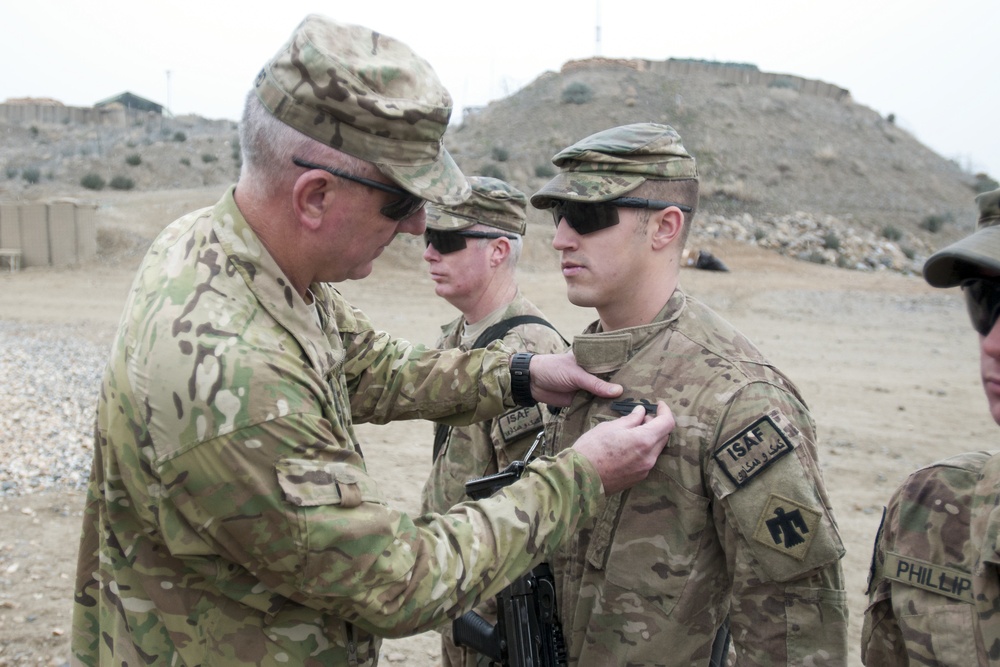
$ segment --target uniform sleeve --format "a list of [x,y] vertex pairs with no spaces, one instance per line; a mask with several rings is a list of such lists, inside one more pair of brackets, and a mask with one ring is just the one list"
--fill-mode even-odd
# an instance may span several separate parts
[[347,382],[353,421],[357,423],[371,422],[381,424],[404,419],[435,419],[453,424],[469,424],[494,417],[515,406],[510,396],[509,356],[514,352],[496,341],[486,348],[464,352],[457,350],[431,350],[375,329],[363,313],[343,301],[336,307],[338,340],[331,340],[331,345],[343,357],[343,372]]
[[721,422],[714,448],[705,467],[716,499],[712,511],[732,579],[731,622],[732,637],[741,665],[844,665],[847,660],[847,605],[840,560],[844,551],[816,459],[814,425],[805,407],[795,396],[763,381],[745,388],[732,400]]
[[263,598],[276,594],[313,609],[329,612],[381,636],[400,636],[427,630],[492,595],[545,556],[545,548],[559,542],[595,511],[603,495],[598,473],[586,459],[572,451],[531,465],[522,480],[492,498],[458,506],[445,515],[427,515],[415,519],[390,508],[357,454],[324,442],[324,421],[308,416],[290,416],[261,424],[203,443],[160,465],[163,493],[158,509],[160,527],[170,551],[218,579],[217,586],[236,601],[260,608]]
[[[865,613],[863,622],[861,646],[861,658],[863,664],[873,667],[884,667],[904,666],[909,664],[901,629],[892,609],[891,584],[884,576],[886,545],[892,543],[894,536],[892,527],[886,532],[887,509],[883,514],[874,545],[867,592],[869,600]],[[893,515],[896,515],[897,495],[895,493],[889,507],[893,508]]]

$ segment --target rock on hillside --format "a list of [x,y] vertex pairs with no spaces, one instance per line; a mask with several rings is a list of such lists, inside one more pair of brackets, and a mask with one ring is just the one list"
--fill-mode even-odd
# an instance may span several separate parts
[[[758,220],[794,215],[831,216],[849,226],[877,234],[891,226],[890,234],[914,249],[939,246],[970,231],[976,218],[974,202],[976,178],[930,150],[901,128],[846,96],[840,101],[799,92],[792,87],[738,84],[703,73],[683,76],[634,69],[628,62],[602,60],[589,65],[585,62],[568,63],[560,73],[548,72],[510,96],[469,114],[450,130],[445,141],[461,167],[469,173],[497,172],[530,194],[547,181],[552,154],[591,133],[617,125],[647,121],[670,124],[679,131],[688,150],[698,158],[703,183],[701,209],[706,214],[733,216],[748,213]],[[588,102],[566,103],[563,92],[571,85],[591,91]],[[940,226],[934,234],[926,226]],[[543,220],[536,212],[532,221]]]

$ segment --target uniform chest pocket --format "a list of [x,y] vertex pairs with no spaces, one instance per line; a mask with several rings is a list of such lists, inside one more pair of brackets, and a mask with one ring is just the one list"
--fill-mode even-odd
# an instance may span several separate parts
[[603,514],[595,524],[587,554],[588,563],[593,568],[604,571],[608,583],[646,598],[666,615],[670,614],[683,594],[703,545],[709,513],[709,500],[688,491],[655,467],[646,480],[627,491],[610,498]]
[[949,667],[969,666],[978,664],[973,615],[974,611],[973,605],[960,602],[953,602],[919,610],[919,605],[905,605],[906,610],[918,609],[920,613],[910,614],[900,613],[898,619],[909,659],[915,664],[933,664]]

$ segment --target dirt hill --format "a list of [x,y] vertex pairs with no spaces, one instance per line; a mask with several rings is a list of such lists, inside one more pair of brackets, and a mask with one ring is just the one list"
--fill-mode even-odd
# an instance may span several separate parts
[[[908,272],[918,271],[928,253],[969,232],[976,218],[973,196],[996,183],[985,174],[973,175],[933,152],[887,118],[852,100],[846,89],[836,96],[813,94],[807,84],[831,85],[782,75],[734,80],[730,64],[712,63],[686,72],[636,67],[636,61],[603,60],[568,62],[560,72],[548,72],[508,97],[467,113],[457,110],[445,142],[465,172],[501,176],[530,195],[554,173],[550,158],[560,149],[593,132],[630,122],[651,121],[674,125],[700,164],[703,200],[692,239],[702,245],[723,237],[763,246],[810,261],[866,270],[888,268]],[[188,116],[169,118],[150,113],[117,127],[68,123],[33,124],[0,122],[5,147],[0,159],[0,200],[77,196],[98,201],[120,195],[112,190],[156,191],[222,186],[236,180],[240,162],[236,122]],[[529,221],[539,229],[528,236],[532,245],[546,246],[552,229],[548,217],[530,210]],[[104,183],[103,191],[84,188],[83,178]],[[752,65],[737,66],[758,74]]]

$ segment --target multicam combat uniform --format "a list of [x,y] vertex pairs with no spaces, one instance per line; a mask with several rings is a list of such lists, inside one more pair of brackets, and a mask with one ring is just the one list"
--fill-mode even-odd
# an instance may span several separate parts
[[[518,408],[492,420],[451,429],[422,492],[422,511],[443,512],[466,499],[464,487],[466,481],[496,472],[516,460],[523,458],[542,426],[544,406],[537,406],[532,408]],[[557,331],[539,323],[528,323],[512,327],[502,339],[507,347],[519,352],[554,353],[563,352],[567,346]],[[493,319],[481,323],[480,329],[504,320],[521,315],[545,316],[527,299],[519,293],[514,300]],[[460,317],[442,327],[442,334],[435,346],[443,349],[458,348],[466,351],[469,344],[463,344],[462,330],[465,318]]]
[[[845,665],[847,610],[840,560],[844,552],[817,464],[813,422],[794,385],[767,361],[749,341],[709,309],[677,289],[651,324],[601,334],[596,323],[572,342],[577,361],[587,370],[625,387],[625,396],[634,400],[663,401],[672,408],[677,426],[647,480],[609,499],[596,522],[589,522],[553,558],[563,625],[572,665],[706,665],[717,628],[729,613],[739,665]],[[617,417],[611,401],[579,395],[550,428],[558,450],[597,423]]]
[[[544,415],[542,405],[530,408],[520,407],[492,420],[466,426],[451,428],[422,491],[422,511],[427,512],[445,512],[455,505],[467,499],[464,486],[468,480],[497,472],[513,461],[523,458],[541,429]],[[552,353],[565,351],[566,344],[558,332],[542,324],[528,323],[511,328],[502,339],[507,347],[519,352]],[[451,637],[451,625],[447,624],[441,628],[444,665],[489,665],[489,660],[471,649],[455,646]],[[545,316],[519,292],[512,302],[496,316],[477,323],[477,329],[482,330],[503,320],[522,315]],[[435,346],[444,349],[459,348],[465,350],[469,347],[463,343],[464,316],[442,327],[442,336]],[[477,613],[492,624],[496,621],[496,600],[490,599],[477,606]]]
[[352,423],[456,415],[456,424],[490,418],[513,406],[498,399],[509,394],[508,350],[499,345],[466,354],[425,350],[376,330],[329,285],[312,284],[317,312],[301,299],[241,215],[230,191],[216,205],[173,222],[154,242],[133,284],[101,389],[92,476],[89,484],[75,594],[72,648],[75,663],[87,665],[375,665],[380,635],[397,636],[427,630],[497,591],[543,556],[540,545],[560,538],[594,513],[602,489],[595,469],[576,452],[531,466],[515,510],[488,500],[444,515],[412,519],[391,509],[367,473]]
[[868,592],[870,604],[866,612],[862,640],[862,661],[870,666],[923,665],[954,667],[1000,665],[1000,516],[1000,451],[967,453],[933,464],[912,474],[892,496],[877,537]]

